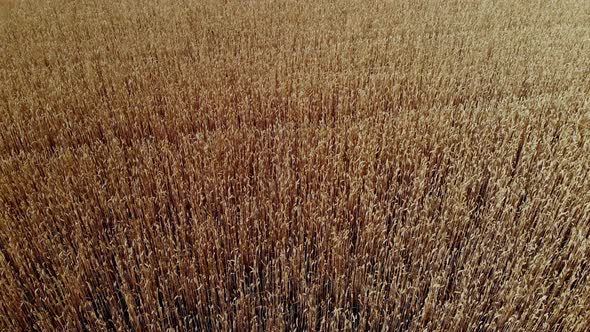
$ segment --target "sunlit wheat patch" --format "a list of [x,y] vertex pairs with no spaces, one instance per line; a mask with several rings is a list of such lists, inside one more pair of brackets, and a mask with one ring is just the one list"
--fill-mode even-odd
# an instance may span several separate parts
[[105,1],[0,1],[0,330],[13,331],[353,331],[589,331],[590,325],[590,64],[588,17],[590,4],[581,0],[553,1],[324,0],[316,1]]

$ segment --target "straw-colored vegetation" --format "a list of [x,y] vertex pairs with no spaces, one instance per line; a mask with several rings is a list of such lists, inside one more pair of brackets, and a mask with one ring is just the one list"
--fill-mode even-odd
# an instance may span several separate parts
[[467,0],[174,1],[6,0],[0,2],[0,331],[125,330],[310,330],[589,331],[590,325],[590,5],[589,1]]

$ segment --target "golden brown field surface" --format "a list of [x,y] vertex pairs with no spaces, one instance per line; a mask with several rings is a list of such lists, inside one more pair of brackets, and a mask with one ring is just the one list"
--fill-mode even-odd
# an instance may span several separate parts
[[431,331],[590,331],[590,2],[585,0],[544,1],[474,0],[277,0],[123,1],[9,0],[0,1],[0,331],[318,330]]

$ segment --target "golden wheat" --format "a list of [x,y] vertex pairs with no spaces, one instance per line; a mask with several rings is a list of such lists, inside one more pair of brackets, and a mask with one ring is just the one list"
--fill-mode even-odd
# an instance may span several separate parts
[[590,2],[582,0],[547,1],[337,0],[303,1],[280,0],[192,1],[4,0],[0,6],[0,329],[29,331],[176,330],[590,331]]

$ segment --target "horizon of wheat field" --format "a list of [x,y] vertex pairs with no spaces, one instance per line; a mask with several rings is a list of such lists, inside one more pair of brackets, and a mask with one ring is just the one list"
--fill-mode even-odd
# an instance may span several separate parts
[[0,331],[590,331],[590,2],[586,0],[540,1],[510,0],[225,0],[120,0],[5,0],[0,2]]

